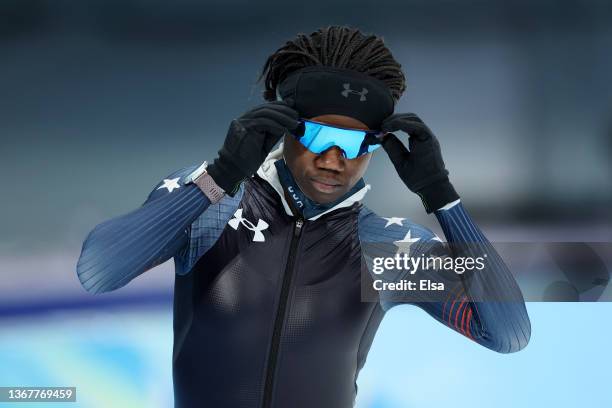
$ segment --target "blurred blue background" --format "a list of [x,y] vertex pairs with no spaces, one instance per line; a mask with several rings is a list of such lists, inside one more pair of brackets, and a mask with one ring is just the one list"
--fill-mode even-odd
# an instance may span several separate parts
[[[493,241],[612,241],[612,80],[612,5],[606,1],[436,1],[311,1],[306,3],[193,0],[160,1],[114,0],[1,0],[0,5],[0,171],[3,177],[0,223],[0,386],[77,386],[78,407],[171,407],[171,297],[173,281],[171,262],[154,269],[115,293],[94,297],[81,290],[74,271],[83,238],[97,223],[139,206],[155,183],[173,170],[214,158],[231,119],[262,100],[255,81],[267,56],[298,32],[309,32],[328,24],[348,24],[382,35],[407,74],[408,88],[397,110],[417,112],[437,134],[453,181],[469,211]],[[359,380],[359,408],[434,407],[612,406],[607,386],[612,358],[605,348],[611,333],[611,303],[528,303],[534,333],[529,347],[517,354],[499,356],[451,332],[416,308],[398,307],[385,318]],[[365,203],[383,215],[408,217],[439,232],[434,218],[425,215],[418,198],[407,191],[383,153],[377,151],[365,180],[373,186]]]

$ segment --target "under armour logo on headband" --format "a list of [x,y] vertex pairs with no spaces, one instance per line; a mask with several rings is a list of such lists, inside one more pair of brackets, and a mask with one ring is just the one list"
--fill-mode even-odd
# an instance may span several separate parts
[[361,92],[356,91],[350,88],[350,83],[344,83],[343,86],[344,90],[342,92],[341,90],[341,95],[348,99],[348,94],[355,94],[360,95],[360,99],[358,99],[362,102],[367,100],[365,99],[367,99],[365,95],[368,93],[368,89],[364,88],[363,87]]
[[268,223],[263,220],[259,219],[257,225],[253,224],[250,220],[243,218],[242,213],[243,209],[237,209],[234,214],[234,218],[230,219],[228,223],[233,229],[237,230],[240,225],[242,225],[249,230],[254,232],[253,242],[264,242],[265,240],[264,234],[261,232],[269,227]]

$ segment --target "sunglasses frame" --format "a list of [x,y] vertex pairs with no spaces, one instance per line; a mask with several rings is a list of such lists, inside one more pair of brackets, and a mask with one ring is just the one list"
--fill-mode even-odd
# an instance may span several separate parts
[[[356,157],[348,158],[345,150],[338,146],[342,151],[344,157],[349,160],[358,158],[375,150],[382,144],[382,136],[384,136],[385,132],[374,130],[359,129],[339,126],[307,119],[300,118],[300,131],[295,134],[292,134],[296,140],[301,141],[300,139],[304,136],[306,123],[311,123],[322,126],[332,128],[363,133],[364,133],[361,149],[365,146],[377,146],[372,150],[366,149],[359,152]],[[363,146],[363,142],[369,139],[369,143]],[[313,152],[313,153],[322,155],[323,151],[319,153]]]

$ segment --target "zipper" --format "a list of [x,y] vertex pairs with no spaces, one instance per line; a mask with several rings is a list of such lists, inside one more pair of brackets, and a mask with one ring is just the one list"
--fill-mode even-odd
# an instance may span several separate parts
[[272,394],[274,383],[274,377],[280,343],[280,337],[287,307],[289,292],[294,268],[296,251],[304,222],[303,218],[298,218],[295,222],[288,258],[282,283],[280,297],[273,330],[271,346],[267,365],[262,407],[269,408],[272,401]]

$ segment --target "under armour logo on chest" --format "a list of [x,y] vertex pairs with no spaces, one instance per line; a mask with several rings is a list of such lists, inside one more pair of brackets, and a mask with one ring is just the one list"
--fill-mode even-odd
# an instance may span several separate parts
[[349,94],[353,94],[360,95],[359,101],[363,102],[367,100],[366,95],[368,93],[368,89],[364,87],[363,87],[361,92],[351,89],[350,84],[351,83],[344,83],[343,86],[344,90],[341,91],[341,95],[345,97],[346,98],[348,98]]
[[234,218],[230,219],[228,223],[233,229],[237,230],[240,224],[249,230],[254,232],[253,241],[256,242],[264,242],[265,238],[262,231],[268,228],[269,224],[263,220],[259,219],[258,218],[257,225],[255,225],[247,219],[243,218],[242,214],[243,210],[241,209],[237,209],[234,214]]

